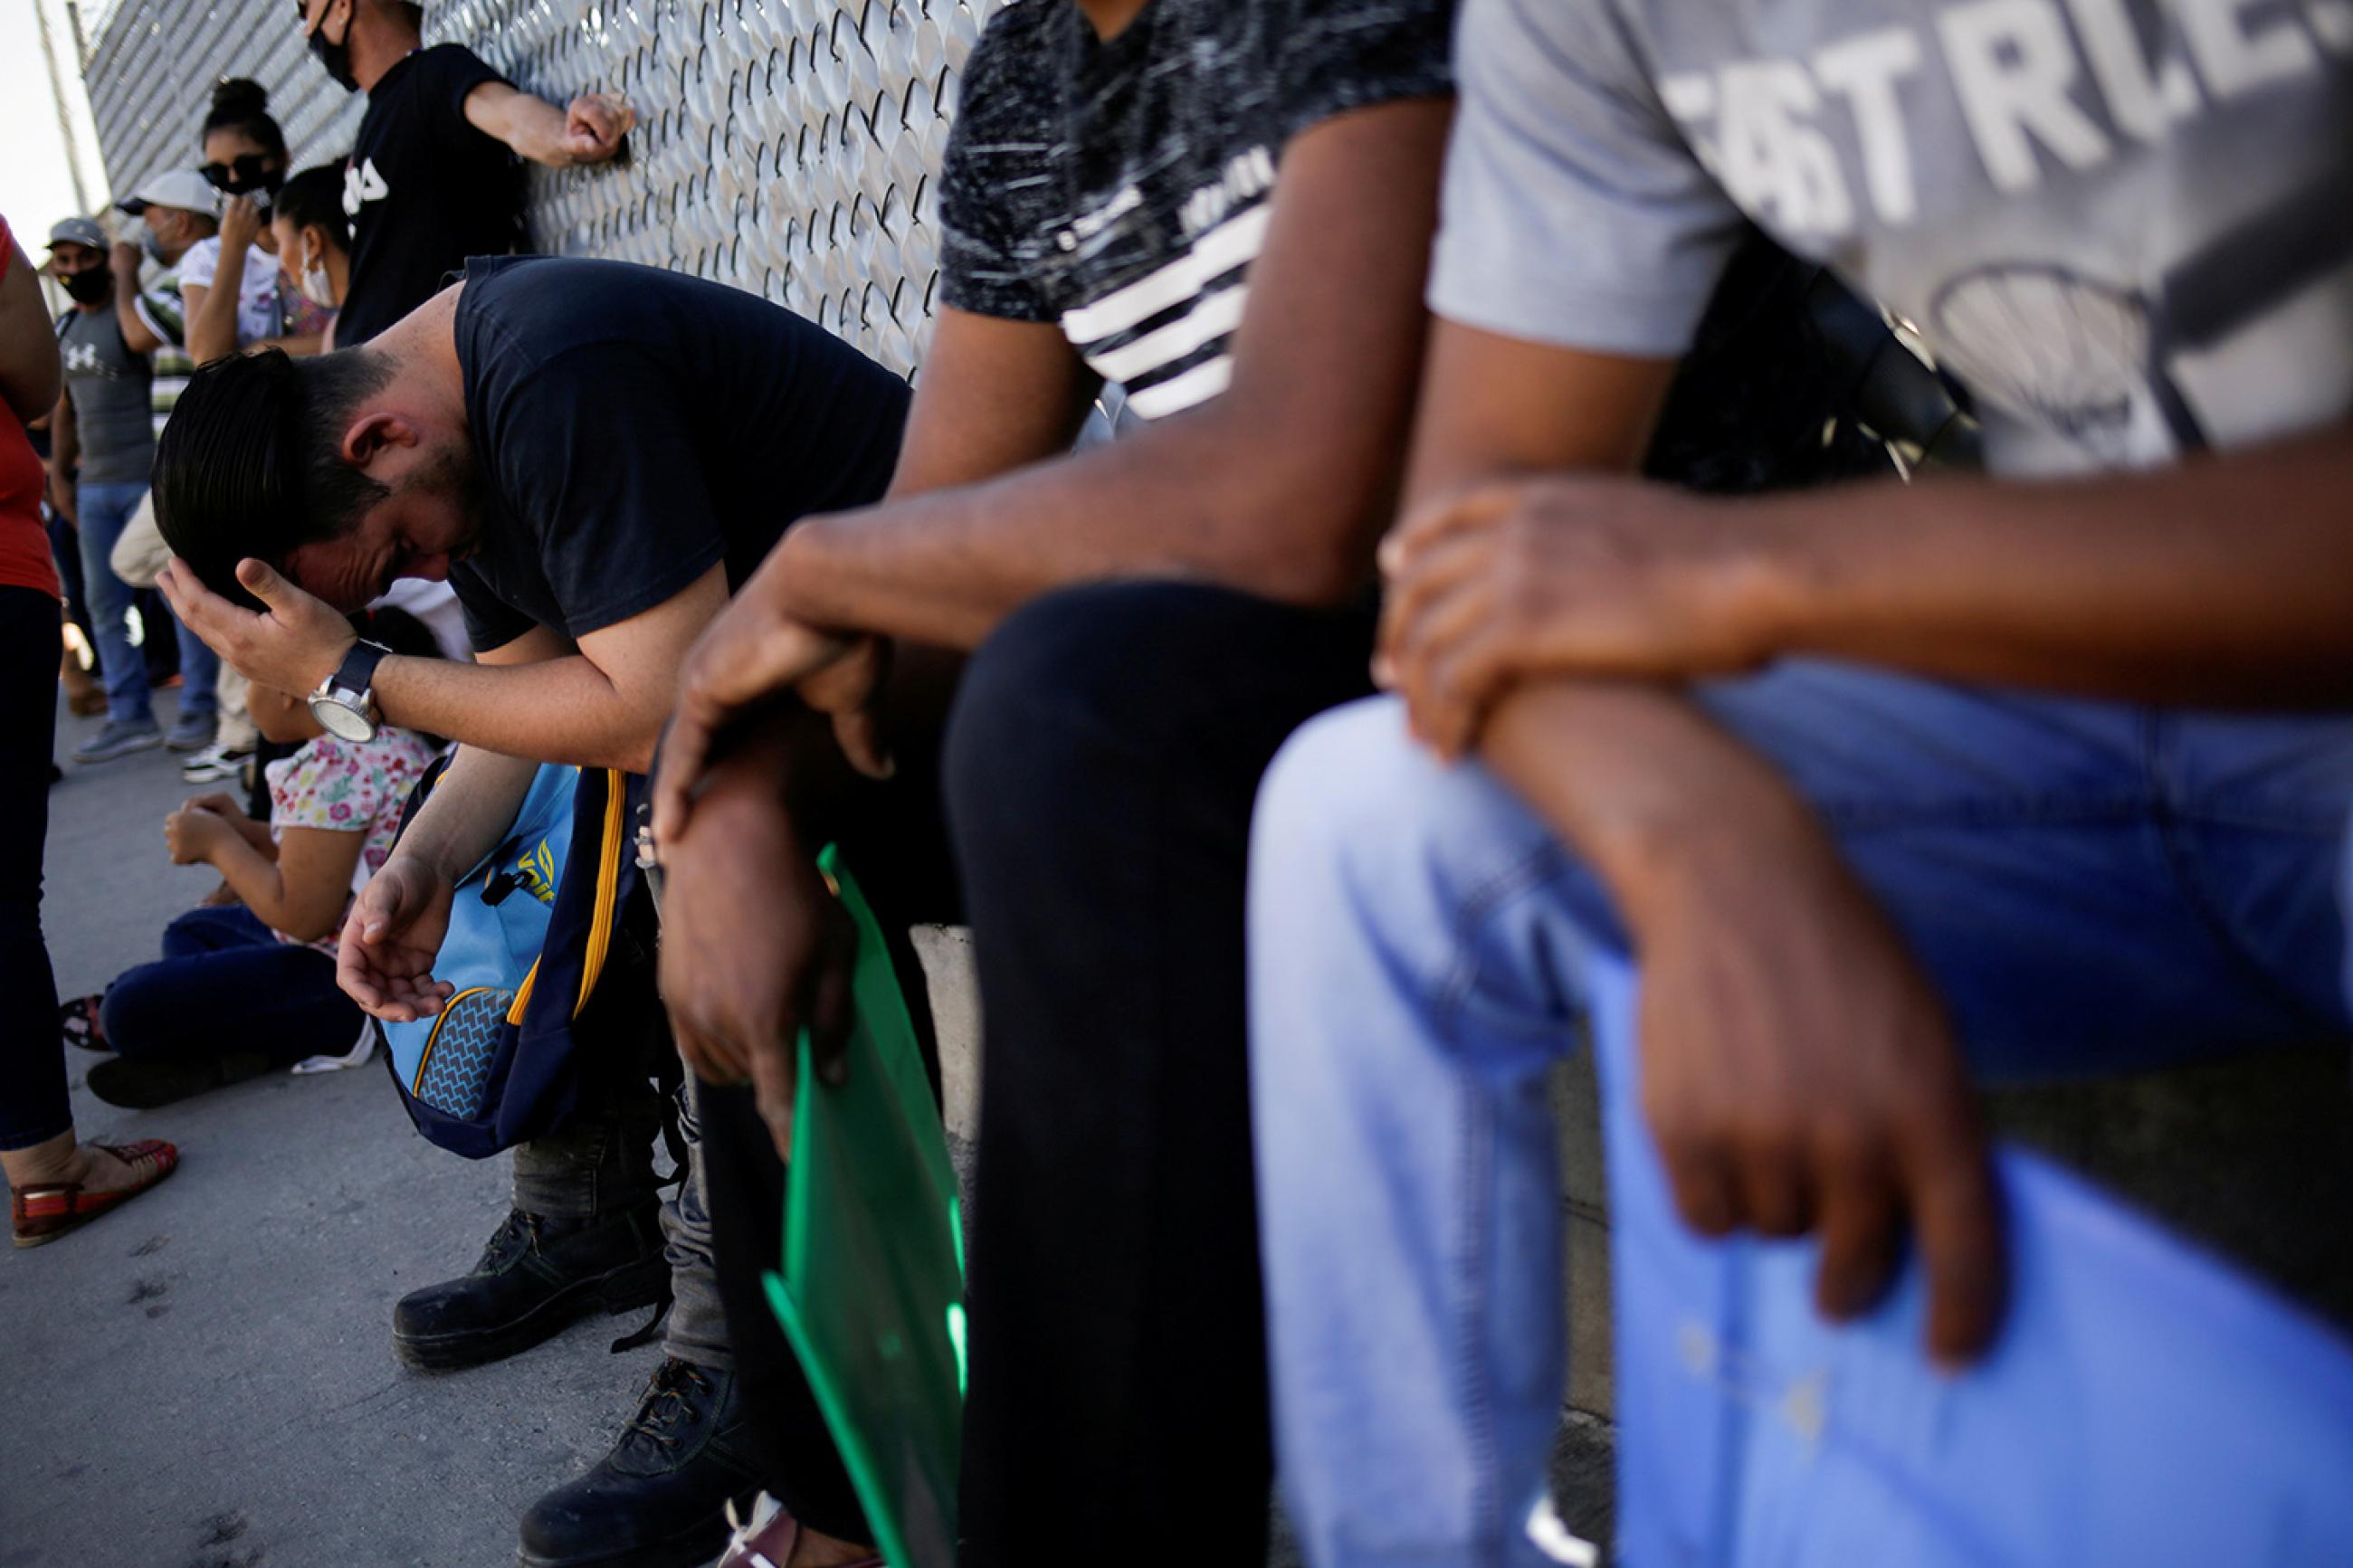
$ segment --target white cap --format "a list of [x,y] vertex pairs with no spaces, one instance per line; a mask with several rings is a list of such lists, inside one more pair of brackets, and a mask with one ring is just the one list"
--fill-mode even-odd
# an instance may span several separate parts
[[152,176],[137,188],[132,196],[117,201],[116,207],[135,216],[152,205],[188,211],[216,219],[221,214],[221,195],[200,174],[193,170],[172,170]]

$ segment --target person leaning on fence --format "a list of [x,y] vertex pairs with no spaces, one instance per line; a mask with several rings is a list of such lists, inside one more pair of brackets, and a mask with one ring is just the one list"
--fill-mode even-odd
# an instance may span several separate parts
[[[1887,1284],[1907,1225],[1926,1268],[1927,1352],[1954,1364],[1980,1355],[2000,1331],[2005,1255],[1971,1079],[2152,1064],[2348,1032],[2335,867],[2353,779],[2353,260],[2341,218],[2353,196],[2353,74],[2284,20],[2263,79],[2226,76],[2220,7],[2128,5],[2122,46],[2156,58],[2083,60],[2055,5],[1769,5],[1746,23],[1672,0],[1570,8],[1470,0],[1460,41],[1463,92],[1430,288],[1436,329],[1403,523],[1385,543],[1384,698],[1318,720],[1285,748],[1259,802],[1251,885],[1252,1051],[1282,1476],[1313,1563],[1543,1560],[1520,1528],[1541,1496],[1561,1391],[1557,1204],[1544,1071],[1572,1045],[1588,964],[1631,950],[1642,973],[1641,1097],[1683,1217],[1702,1231],[1820,1235],[1819,1307],[1841,1319],[1866,1310]],[[1799,251],[1832,254],[1975,391],[1995,478],[1850,487],[1728,506],[1623,478],[1745,212]],[[1805,85],[1813,117],[1755,116],[1763,73]],[[2135,83],[2234,83],[2160,118]]]
[[[688,647],[797,517],[871,502],[889,481],[909,395],[903,382],[812,324],[743,291],[620,262],[492,257],[470,262],[463,280],[362,347],[301,361],[269,352],[206,366],[185,394],[156,460],[158,520],[181,559],[163,578],[174,605],[259,685],[311,692],[331,675],[374,703],[385,721],[450,736],[462,749],[345,923],[339,962],[344,988],[377,1016],[406,1021],[436,1010],[448,991],[432,978],[456,880],[498,845],[542,762],[646,771]],[[724,1542],[724,1505],[759,1482],[714,1276],[702,1179],[693,1176],[659,1217],[650,1149],[661,1105],[647,1076],[672,1048],[659,1023],[587,1068],[580,1108],[567,1124],[516,1147],[514,1208],[469,1276],[407,1295],[395,1310],[395,1349],[411,1364],[445,1371],[515,1354],[599,1305],[625,1307],[671,1288],[664,1361],[612,1454],[532,1506],[522,1521],[524,1561],[538,1564],[659,1563]],[[400,577],[448,578],[463,603],[479,664],[385,657],[357,642],[337,608],[367,603]],[[839,1467],[812,1411],[813,1468]],[[265,617],[232,604],[251,593],[269,605]],[[692,1116],[688,1117],[690,1167],[702,1166]]]
[[[1419,301],[1451,97],[1443,0],[1158,0],[1144,7],[1092,1],[1011,5],[993,16],[967,64],[941,179],[943,302],[890,500],[795,530],[699,647],[665,763],[660,853],[669,870],[663,987],[690,1058],[708,1079],[756,1081],[772,1127],[785,1126],[795,1025],[838,1034],[847,948],[810,859],[834,830],[804,785],[830,748],[739,750],[704,773],[705,741],[787,690],[841,711],[855,741],[880,723],[909,772],[945,747],[947,816],[975,937],[987,1037],[970,1276],[970,1376],[959,1521],[967,1562],[1248,1563],[1263,1552],[1270,1461],[1247,1134],[1240,929],[1244,827],[1260,770],[1301,719],[1366,689],[1372,544],[1398,473],[1425,323]],[[773,1320],[756,1342],[760,1265],[774,1257],[776,1152],[747,1099],[710,1097],[711,1169],[744,1171],[721,1199],[722,1269],[743,1274],[742,1354],[786,1363]],[[1118,381],[1141,427],[1112,443],[1069,453],[1096,389]]]
[[349,286],[330,341],[337,347],[357,347],[425,303],[470,258],[525,250],[521,158],[553,168],[601,163],[618,153],[635,116],[623,97],[587,92],[561,108],[519,89],[460,43],[423,44],[421,7],[406,0],[301,0],[298,17],[311,53],[338,85],[369,99],[344,169],[344,205],[352,218]]

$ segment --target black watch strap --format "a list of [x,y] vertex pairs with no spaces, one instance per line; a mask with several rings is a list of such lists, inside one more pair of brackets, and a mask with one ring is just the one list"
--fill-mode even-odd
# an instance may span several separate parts
[[332,684],[337,689],[359,692],[371,690],[374,674],[379,663],[392,652],[388,647],[362,639],[354,643],[336,670]]

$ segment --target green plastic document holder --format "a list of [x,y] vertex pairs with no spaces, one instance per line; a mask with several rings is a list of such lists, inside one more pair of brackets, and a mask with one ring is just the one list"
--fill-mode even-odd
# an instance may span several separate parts
[[781,1271],[765,1277],[769,1300],[804,1369],[882,1552],[893,1568],[954,1568],[956,1556],[956,1502],[964,1384],[963,1258],[957,1191],[933,1091],[880,925],[831,846],[818,858],[857,928],[859,947],[852,984],[857,1019],[846,1051],[846,1080],[837,1089],[817,1079],[807,1033],[800,1037],[792,1155],[786,1175]]

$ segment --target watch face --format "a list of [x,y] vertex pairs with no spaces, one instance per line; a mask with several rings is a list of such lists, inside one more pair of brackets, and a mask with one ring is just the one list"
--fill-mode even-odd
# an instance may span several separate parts
[[311,713],[324,730],[338,738],[356,743],[364,743],[375,738],[376,727],[362,713],[329,698],[313,696],[309,701]]

